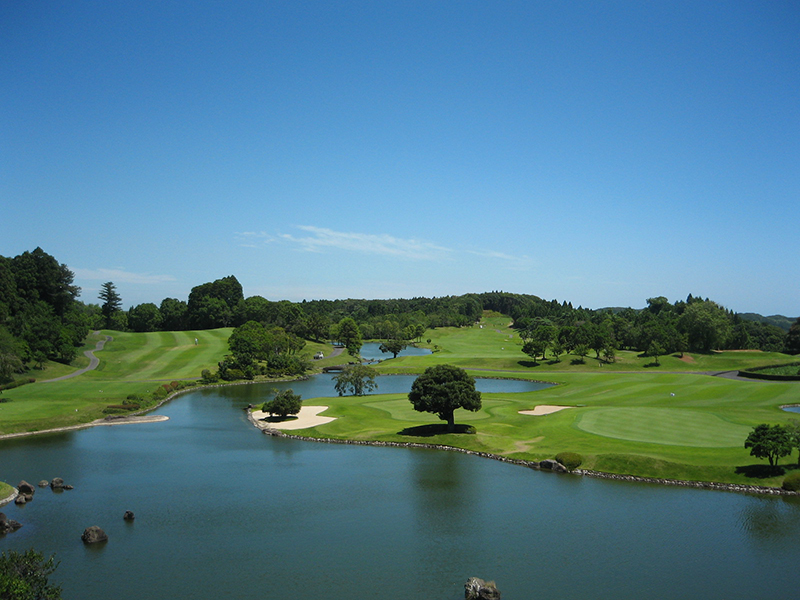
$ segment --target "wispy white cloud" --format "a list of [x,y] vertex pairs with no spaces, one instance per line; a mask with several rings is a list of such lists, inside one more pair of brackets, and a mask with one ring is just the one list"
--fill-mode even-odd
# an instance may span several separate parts
[[266,244],[272,243],[278,241],[276,237],[265,232],[244,231],[236,233],[238,243],[240,247],[258,248],[262,247]]
[[419,240],[398,238],[387,234],[376,234],[341,232],[334,231],[330,229],[311,226],[297,227],[311,235],[299,237],[288,234],[279,235],[281,240],[299,245],[304,250],[312,252],[321,252],[325,249],[332,248],[374,255],[378,254],[417,260],[440,260],[449,256],[453,250],[428,242]]
[[528,270],[533,264],[533,259],[527,256],[516,256],[501,252],[488,250],[467,250],[468,253],[499,262],[507,268],[514,270]]
[[267,244],[278,243],[291,244],[307,252],[322,253],[329,249],[335,249],[372,255],[380,255],[415,260],[429,261],[454,260],[467,254],[483,258],[502,268],[521,271],[530,269],[534,261],[529,256],[517,256],[493,250],[453,249],[423,240],[399,238],[388,234],[377,234],[335,231],[331,229],[307,225],[303,225],[296,228],[308,234],[303,236],[283,233],[274,235],[264,232],[240,232],[236,234],[239,245],[243,247],[260,248]]
[[91,280],[112,281],[115,283],[122,283],[148,285],[176,281],[175,277],[168,275],[155,275],[147,273],[134,273],[126,271],[122,269],[104,269],[106,268],[92,269],[75,268],[70,270],[72,270],[76,279]]

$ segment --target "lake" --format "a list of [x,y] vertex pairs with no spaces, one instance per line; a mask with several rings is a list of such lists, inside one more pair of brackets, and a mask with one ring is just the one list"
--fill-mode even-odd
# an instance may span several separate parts
[[[297,600],[341,600],[354,598],[453,600],[463,598],[463,582],[471,575],[495,580],[505,600],[610,598],[621,599],[662,598],[745,599],[795,596],[800,549],[800,503],[796,498],[762,497],[550,474],[454,452],[325,444],[264,436],[248,422],[243,407],[267,399],[271,385],[248,385],[195,391],[178,398],[156,412],[170,417],[169,422],[107,427],[0,442],[0,479],[13,484],[61,476],[76,489],[59,493],[40,488],[29,506],[6,505],[1,510],[25,526],[0,539],[0,550],[36,548],[61,562],[52,579],[63,585],[65,599],[283,598]],[[290,384],[306,398],[333,394],[329,376]],[[100,525],[111,539],[103,546],[84,546],[79,536],[89,525]],[[398,375],[378,378],[380,393],[411,384]],[[519,385],[514,382],[479,380],[481,385]],[[137,514],[133,524],[121,519],[127,509]]]

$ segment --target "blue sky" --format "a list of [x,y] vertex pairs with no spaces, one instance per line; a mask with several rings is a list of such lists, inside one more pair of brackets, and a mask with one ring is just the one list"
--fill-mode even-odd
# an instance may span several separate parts
[[276,2],[15,2],[1,0],[0,13],[0,254],[10,257],[39,246],[73,269],[84,301],[95,302],[101,282],[114,281],[126,306],[173,297],[185,299],[194,285],[234,274],[246,293],[276,299],[432,297],[497,290],[531,294],[587,307],[644,306],[647,297],[707,296],[736,311],[800,316],[800,3],[787,1],[749,2]]

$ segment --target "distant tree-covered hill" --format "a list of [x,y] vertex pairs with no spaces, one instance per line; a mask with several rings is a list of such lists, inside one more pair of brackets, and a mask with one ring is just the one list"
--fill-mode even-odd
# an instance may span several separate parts
[[791,327],[798,319],[796,318],[791,318],[781,315],[763,316],[757,313],[739,313],[739,316],[743,319],[750,321],[759,322],[769,324],[780,328],[787,332],[789,331]]

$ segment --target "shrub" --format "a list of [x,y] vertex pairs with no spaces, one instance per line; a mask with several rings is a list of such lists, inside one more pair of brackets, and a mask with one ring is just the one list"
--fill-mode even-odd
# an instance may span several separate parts
[[800,491],[800,471],[795,471],[788,474],[784,479],[782,486],[783,489],[789,491]]
[[107,409],[111,409],[121,411],[129,411],[138,409],[139,405],[135,403],[124,403],[122,404],[107,405]]
[[582,464],[582,457],[580,454],[572,452],[561,452],[555,456],[555,460],[568,469],[566,470],[572,471],[577,468]]
[[129,394],[123,402],[122,404],[125,406],[129,406],[136,405],[138,409],[140,404],[145,400],[140,394]]
[[216,373],[212,373],[209,369],[203,369],[201,372],[201,382],[205,384],[211,384],[219,382],[219,377]]
[[13,389],[21,386],[27,384],[36,382],[35,378],[22,378],[2,385],[0,385],[0,391],[4,391]]

